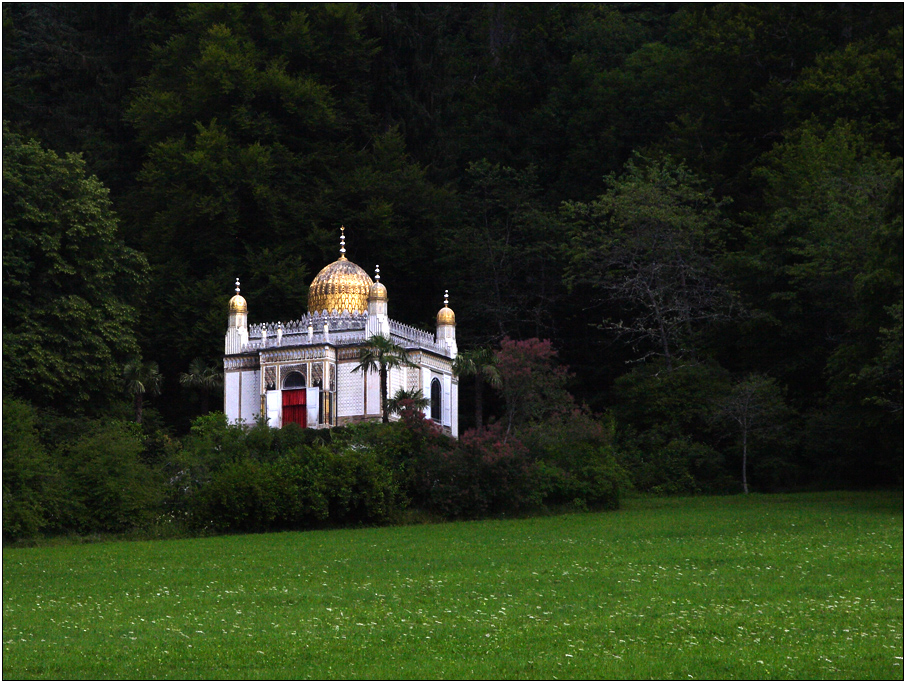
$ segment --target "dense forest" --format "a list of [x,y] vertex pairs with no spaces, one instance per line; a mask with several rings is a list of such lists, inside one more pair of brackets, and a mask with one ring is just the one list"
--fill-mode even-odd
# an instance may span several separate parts
[[[336,258],[339,225],[347,226],[349,258],[367,268],[379,262],[395,319],[430,330],[448,288],[461,350],[499,349],[503,339],[550,339],[576,402],[610,429],[622,464],[640,490],[717,490],[748,448],[752,484],[764,491],[815,485],[901,486],[903,461],[903,6],[895,3],[615,4],[309,4],[3,3],[3,397],[34,418],[44,448],[55,448],[99,420],[129,419],[133,412],[128,367],[145,372],[143,434],[155,443],[185,435],[208,397],[215,411],[221,396],[183,378],[195,358],[208,367],[219,364],[233,280],[240,276],[252,322],[295,319],[305,312],[308,284],[319,269]],[[472,418],[476,383],[463,379],[460,412],[465,427],[502,418],[509,407],[504,393],[485,386],[482,413]]]

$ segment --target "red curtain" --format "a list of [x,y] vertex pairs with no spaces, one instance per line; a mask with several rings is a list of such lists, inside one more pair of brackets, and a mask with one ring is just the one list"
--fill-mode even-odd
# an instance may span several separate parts
[[282,425],[293,423],[299,424],[303,428],[307,427],[306,398],[306,389],[298,389],[296,390],[282,390]]

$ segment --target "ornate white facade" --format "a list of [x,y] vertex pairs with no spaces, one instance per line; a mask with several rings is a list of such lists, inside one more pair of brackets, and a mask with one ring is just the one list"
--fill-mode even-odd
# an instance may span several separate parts
[[314,280],[309,291],[309,312],[296,321],[247,325],[248,307],[236,281],[236,294],[230,301],[229,321],[225,339],[224,372],[224,410],[230,422],[252,425],[263,414],[274,428],[294,421],[305,427],[324,428],[360,421],[381,419],[379,372],[354,371],[371,335],[381,335],[403,349],[412,366],[388,369],[387,397],[393,397],[399,389],[420,390],[432,403],[423,411],[449,434],[458,437],[458,381],[451,368],[457,353],[454,314],[445,304],[438,314],[435,335],[390,319],[387,310],[387,289],[379,280],[379,268],[375,282],[360,268],[345,258],[345,239],[341,238],[341,258],[323,269]]

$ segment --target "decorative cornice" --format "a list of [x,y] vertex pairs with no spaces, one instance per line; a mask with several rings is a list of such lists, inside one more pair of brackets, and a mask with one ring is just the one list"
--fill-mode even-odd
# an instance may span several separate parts
[[421,366],[441,371],[446,374],[452,374],[452,360],[446,357],[436,355],[430,352],[423,352],[421,356],[419,363]]
[[230,371],[242,369],[258,369],[260,366],[258,357],[254,355],[237,355],[224,357],[224,371]]
[[300,346],[285,348],[262,350],[260,353],[260,363],[277,363],[314,360],[322,360],[327,359],[332,361],[335,357],[335,350],[322,344],[308,347]]

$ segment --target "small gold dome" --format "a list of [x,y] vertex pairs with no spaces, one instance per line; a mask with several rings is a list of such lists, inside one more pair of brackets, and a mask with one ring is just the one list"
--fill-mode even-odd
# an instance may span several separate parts
[[387,301],[388,297],[387,288],[383,284],[378,281],[373,284],[370,289],[369,299],[377,301]]
[[444,307],[438,312],[436,322],[437,326],[444,325],[455,325],[455,316],[453,311],[448,306],[449,301],[448,290],[445,290],[444,299]]
[[240,294],[240,283],[237,277],[235,284],[235,295],[230,299],[229,306],[229,310],[231,314],[236,313],[240,313],[247,314],[248,309],[246,300]]
[[445,306],[437,313],[437,325],[455,325],[455,316],[453,311],[449,307]]
[[309,313],[321,312],[346,311],[363,314],[366,310],[368,298],[372,285],[372,280],[362,268],[342,257],[340,259],[323,268],[314,279],[309,289],[308,304]]
[[230,299],[229,306],[230,313],[248,313],[247,301],[241,295],[237,294]]

